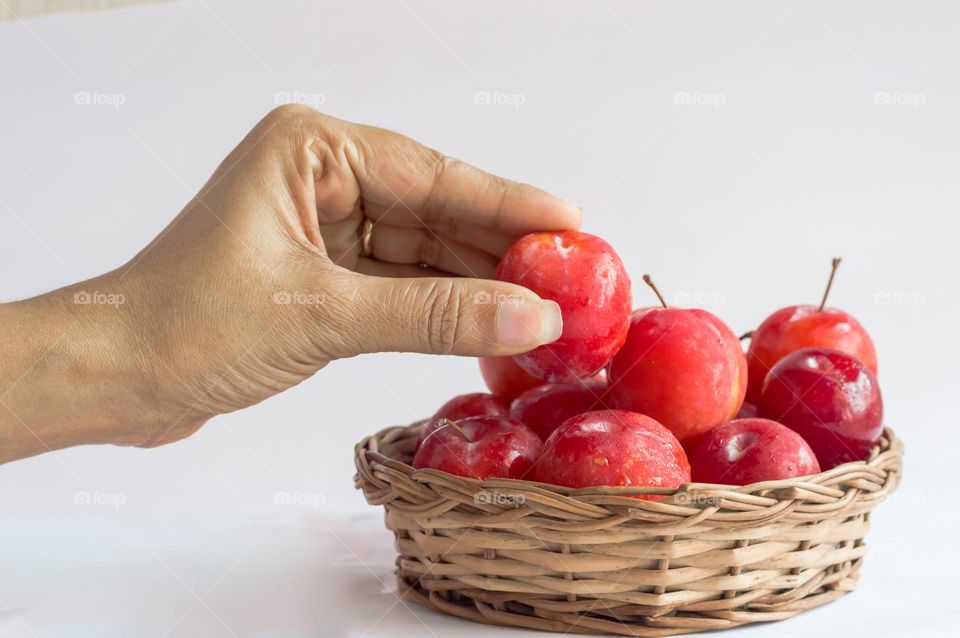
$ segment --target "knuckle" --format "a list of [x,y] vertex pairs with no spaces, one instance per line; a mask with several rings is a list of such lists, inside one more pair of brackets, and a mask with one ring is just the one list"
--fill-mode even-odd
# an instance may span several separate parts
[[429,231],[425,231],[419,247],[417,260],[421,263],[424,263],[434,267],[440,267],[444,260],[444,254],[447,249],[441,240],[434,235]]
[[511,190],[517,187],[517,185],[501,178],[491,178],[489,184],[489,189],[494,191],[496,202],[493,209],[495,212],[495,223],[498,224],[503,216],[508,196]]
[[453,351],[457,343],[461,326],[461,319],[460,314],[462,303],[462,290],[455,280],[437,280],[427,295],[427,330],[426,334],[428,346],[431,352],[446,354]]
[[424,207],[430,215],[436,215],[429,211],[441,211],[446,209],[446,194],[448,190],[445,186],[447,176],[453,167],[460,163],[460,161],[437,152],[433,151],[431,161],[434,173],[429,190],[426,195],[424,203]]
[[321,113],[308,106],[294,103],[276,106],[258,123],[256,138],[269,141],[278,139],[287,142],[291,139],[297,140],[298,143],[305,143],[312,137],[311,132],[324,130],[327,126],[328,118]]
[[306,117],[315,115],[317,111],[310,107],[297,103],[285,104],[276,107],[271,110],[265,118],[271,122],[286,122],[298,120]]
[[359,308],[361,299],[360,287],[356,281],[333,268],[327,268],[329,274],[325,280],[326,284],[322,291],[318,291],[310,303],[303,305],[304,316],[295,318],[296,327],[291,326],[289,330],[302,332],[300,341],[309,345],[309,352],[315,355],[318,363],[332,360],[353,354],[362,349],[364,317],[360,316]]

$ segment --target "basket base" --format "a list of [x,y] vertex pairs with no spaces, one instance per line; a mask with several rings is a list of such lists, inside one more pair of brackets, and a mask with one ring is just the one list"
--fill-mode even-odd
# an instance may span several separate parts
[[[859,572],[855,568],[845,577],[839,579],[828,587],[787,604],[776,605],[776,611],[761,605],[758,610],[721,610],[691,614],[644,615],[632,606],[606,607],[603,600],[581,600],[579,605],[571,605],[571,601],[559,597],[554,604],[541,598],[531,601],[535,606],[521,603],[515,600],[498,601],[495,594],[483,590],[429,591],[414,577],[397,576],[399,593],[406,599],[438,612],[481,623],[563,633],[597,635],[616,635],[640,637],[670,636],[732,628],[745,624],[783,620],[805,611],[834,601],[856,588]],[[568,611],[579,606],[579,611]]]

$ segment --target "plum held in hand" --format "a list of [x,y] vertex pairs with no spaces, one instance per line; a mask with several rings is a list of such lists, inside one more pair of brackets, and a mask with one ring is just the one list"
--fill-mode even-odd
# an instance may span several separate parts
[[[573,417],[564,422],[546,441],[543,453],[535,467],[535,481],[576,488],[595,486],[646,486],[672,488],[690,481],[690,466],[683,448],[671,432],[651,418],[641,414],[619,410],[600,410]],[[657,496],[644,496],[646,500]]]
[[820,468],[815,453],[801,436],[789,428],[771,420],[760,418],[746,418],[732,421],[716,426],[704,434],[689,458],[692,468],[692,475],[695,482],[737,485],[746,485],[759,482],[786,479],[820,473]]
[[501,357],[480,357],[479,364],[481,374],[490,392],[506,402],[510,402],[522,393],[532,388],[542,385],[544,381],[528,373],[517,364],[513,357],[505,356]]
[[493,395],[485,393],[469,393],[454,397],[442,405],[421,430],[418,446],[423,442],[426,437],[436,429],[442,419],[457,421],[464,418],[479,416],[506,416],[509,412],[509,406],[507,402]]
[[542,442],[534,432],[524,425],[506,418],[489,416],[464,418],[455,423],[444,419],[435,430],[423,440],[414,457],[412,465],[416,469],[430,468],[461,476],[483,480],[491,478],[525,479],[544,448]]
[[633,313],[625,344],[615,356],[608,369],[609,397],[613,407],[646,414],[665,426],[690,450],[699,435],[713,427],[734,417],[743,403],[747,379],[747,363],[738,338],[720,319],[705,310],[668,307],[647,275],[643,280],[653,288],[663,306],[640,309]]
[[830,348],[849,353],[860,360],[876,375],[878,370],[876,349],[864,327],[851,315],[843,311],[825,306],[833,280],[841,259],[834,258],[830,278],[819,306],[800,305],[783,308],[773,313],[752,333],[747,355],[748,367],[748,383],[747,402],[758,403],[764,379],[772,367],[784,356],[799,349],[810,347]]
[[764,383],[759,406],[760,416],[778,421],[801,435],[810,444],[824,472],[846,462],[865,460],[882,432],[882,399],[876,377],[864,363],[847,353],[824,348],[807,348],[789,354],[773,366]]
[[576,231],[532,233],[521,238],[511,246],[500,262],[497,271],[497,279],[524,286],[545,299],[553,300],[560,306],[563,322],[562,336],[556,341],[515,357],[518,364],[534,376],[552,382],[569,382],[592,376],[605,366],[622,344],[626,335],[631,307],[631,286],[629,277],[619,257],[607,242],[592,235]]
[[536,432],[540,438],[546,440],[556,428],[569,418],[590,411],[604,409],[603,395],[606,391],[606,383],[594,379],[566,384],[546,384],[524,392],[511,403],[510,418],[525,424]]

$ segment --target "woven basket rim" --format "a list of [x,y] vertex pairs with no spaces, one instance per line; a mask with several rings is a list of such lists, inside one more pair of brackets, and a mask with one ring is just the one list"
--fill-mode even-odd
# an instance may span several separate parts
[[[385,455],[370,447],[372,443],[418,432],[429,419],[421,419],[408,425],[390,426],[362,439],[355,445],[355,462],[360,463],[362,458],[371,463],[385,466],[409,476],[412,480],[428,483],[456,483],[472,487],[476,491],[495,490],[503,494],[535,493],[542,497],[552,495],[562,499],[592,505],[600,503],[635,507],[642,503],[663,504],[678,502],[688,506],[692,500],[708,505],[713,499],[774,495],[782,498],[788,494],[836,496],[841,490],[831,487],[843,483],[858,472],[883,464],[889,456],[902,457],[903,444],[890,427],[884,427],[880,438],[865,460],[849,462],[816,474],[787,479],[759,482],[742,486],[725,484],[687,482],[675,488],[628,486],[598,486],[574,488],[521,479],[495,478],[484,480],[461,476],[434,469],[418,469],[405,462]],[[635,496],[661,496],[658,500],[642,500]]]

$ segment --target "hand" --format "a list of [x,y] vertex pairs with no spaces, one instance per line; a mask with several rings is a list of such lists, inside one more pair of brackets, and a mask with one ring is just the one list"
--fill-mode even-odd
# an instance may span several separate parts
[[[109,379],[113,390],[95,429],[97,440],[148,446],[169,442],[190,434],[212,416],[252,405],[305,379],[332,360],[368,352],[393,351],[469,355],[507,355],[525,351],[558,338],[562,327],[558,307],[523,288],[491,280],[499,258],[517,237],[535,230],[577,228],[579,209],[535,188],[489,175],[392,132],[337,120],[298,105],[276,108],[251,131],[168,228],[128,264],[104,276],[7,309],[12,323],[47,335],[46,343],[77,379]],[[71,304],[75,294],[92,290],[124,300],[119,304]],[[67,324],[82,338],[49,345]],[[42,306],[48,319],[38,326],[34,314]],[[78,403],[98,402],[97,397],[83,397]]]

